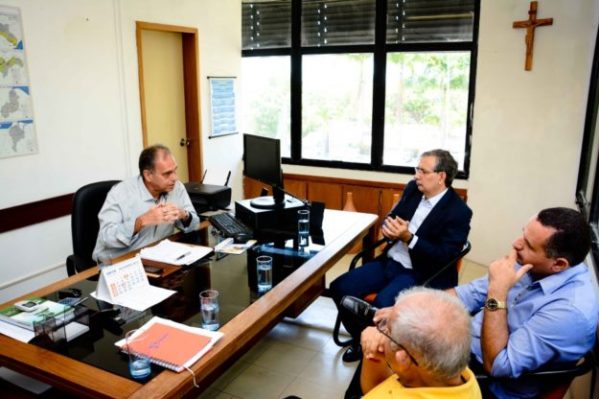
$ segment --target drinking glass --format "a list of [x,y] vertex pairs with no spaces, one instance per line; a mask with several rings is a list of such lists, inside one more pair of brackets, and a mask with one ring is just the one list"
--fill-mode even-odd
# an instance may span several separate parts
[[304,250],[309,244],[310,224],[310,210],[298,210],[298,245],[300,250]]
[[258,293],[264,293],[272,289],[272,257],[263,255],[256,258],[257,272],[257,287]]
[[199,293],[201,311],[202,315],[202,328],[213,331],[218,330],[219,326],[219,303],[218,301],[219,293],[217,290],[209,289]]
[[131,343],[137,339],[133,335],[136,330],[132,330],[126,333],[126,348],[128,353],[129,361],[129,367],[130,375],[135,379],[144,379],[150,375],[151,371],[151,364],[150,359],[148,356],[138,353],[134,353],[134,351],[129,349]]

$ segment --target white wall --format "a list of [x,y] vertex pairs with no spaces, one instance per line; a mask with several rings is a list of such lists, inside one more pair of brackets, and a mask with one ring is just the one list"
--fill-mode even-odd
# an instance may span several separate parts
[[[209,140],[206,76],[240,76],[240,0],[52,0],[3,0],[1,4],[21,7],[40,154],[0,160],[0,209],[72,192],[90,181],[113,178],[125,178],[135,173],[137,156],[142,147],[134,20],[198,27],[200,42],[201,105],[204,162],[208,170],[233,169],[233,195],[241,196],[241,134]],[[539,28],[536,33],[533,71],[524,72],[524,31],[511,28],[513,21],[527,19],[528,2],[513,0],[482,0],[470,179],[455,184],[469,190],[469,203],[474,211],[471,238],[473,249],[469,257],[474,261],[486,263],[505,253],[527,219],[542,207],[573,204],[589,78],[599,11],[598,0],[539,0],[539,18],[554,17],[554,26]],[[64,260],[71,251],[70,218],[66,217],[0,235],[0,302],[64,276]],[[369,180],[407,182],[411,176],[386,173],[346,171],[285,165],[285,172],[336,176]]]
[[[241,134],[208,141],[208,107],[206,75],[238,76],[240,71],[241,19],[240,0],[52,0],[2,0],[2,5],[15,6],[21,9],[39,149],[39,154],[0,160],[0,185],[3,189],[0,198],[0,209],[74,192],[78,187],[93,181],[108,179],[123,179],[136,173],[137,157],[142,148],[135,28],[135,20],[193,27],[199,31],[201,105],[204,165],[210,169],[233,169],[232,183],[234,192],[241,193],[240,159],[241,155]],[[0,303],[65,276],[64,260],[71,253],[70,216],[0,234]]]

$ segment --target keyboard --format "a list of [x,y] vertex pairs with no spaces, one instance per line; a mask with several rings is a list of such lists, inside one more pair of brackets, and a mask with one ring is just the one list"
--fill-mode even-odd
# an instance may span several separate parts
[[222,232],[225,236],[230,237],[235,235],[239,233],[244,233],[252,235],[252,230],[237,219],[232,215],[228,213],[222,213],[211,216],[209,219],[212,225]]

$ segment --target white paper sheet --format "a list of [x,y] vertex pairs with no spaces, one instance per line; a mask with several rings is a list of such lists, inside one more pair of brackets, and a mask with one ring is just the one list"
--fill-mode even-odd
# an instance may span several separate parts
[[141,258],[170,264],[177,265],[188,265],[204,257],[212,252],[212,248],[203,246],[184,244],[175,242],[165,239],[156,245],[142,249],[140,252]]
[[7,322],[0,321],[0,333],[22,342],[27,343],[32,340],[35,336],[34,332],[30,330],[23,328],[17,326]]

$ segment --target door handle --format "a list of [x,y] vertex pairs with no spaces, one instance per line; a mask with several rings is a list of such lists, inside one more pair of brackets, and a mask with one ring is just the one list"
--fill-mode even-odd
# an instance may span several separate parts
[[190,142],[189,139],[183,138],[182,137],[179,143],[180,146],[182,147],[186,146],[184,147],[188,147],[190,146]]

